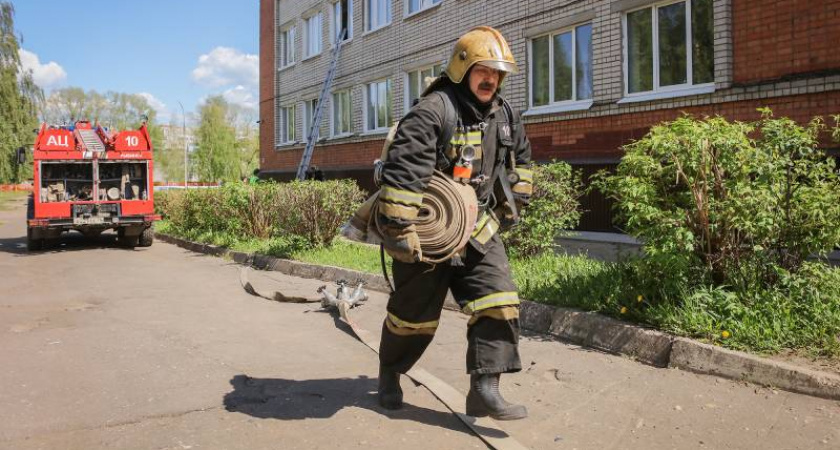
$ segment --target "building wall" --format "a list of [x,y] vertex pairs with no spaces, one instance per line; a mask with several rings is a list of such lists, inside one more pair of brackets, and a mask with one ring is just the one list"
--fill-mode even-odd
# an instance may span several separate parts
[[[840,0],[714,0],[715,91],[711,93],[639,102],[624,101],[624,63],[622,17],[629,10],[657,3],[649,0],[531,0],[517,3],[504,0],[443,0],[438,6],[409,17],[404,17],[404,0],[392,0],[392,25],[364,34],[362,0],[354,0],[354,37],[343,46],[333,90],[352,89],[354,136],[329,139],[329,106],[326,110],[320,136],[328,136],[316,149],[312,161],[329,173],[367,173],[373,160],[379,157],[384,134],[364,134],[362,121],[363,83],[388,77],[393,82],[393,117],[398,120],[404,111],[405,71],[447,60],[453,43],[464,32],[476,25],[493,25],[507,37],[521,71],[505,79],[504,94],[514,107],[525,113],[524,119],[536,160],[563,159],[586,169],[585,173],[616,163],[621,155],[621,146],[644,135],[652,124],[687,113],[699,116],[719,114],[733,120],[754,120],[759,114],[755,108],[769,106],[777,113],[804,122],[814,116],[840,113],[840,53],[828,48],[840,39]],[[587,21],[592,21],[593,73],[593,104],[587,109],[547,114],[528,113],[528,39],[548,31],[554,31]],[[330,1],[320,0],[278,0],[276,15],[262,18],[280,25],[295,21],[298,27],[298,62],[277,72],[274,85],[275,107],[297,105],[298,133],[302,137],[302,101],[317,97],[329,63]],[[301,156],[303,144],[267,146],[263,139],[262,167],[282,178],[294,173]],[[324,12],[322,55],[301,62],[303,17],[314,8]],[[598,209],[605,218],[589,229],[605,229],[609,207],[602,199],[589,199],[587,207]]]
[[834,47],[840,40],[840,0],[753,0],[736,2],[733,12],[734,20],[737,25],[735,32],[735,53],[741,63],[737,65],[735,79],[736,83],[748,83],[824,71],[837,72],[840,67],[840,52]]
[[259,133],[260,131],[260,152],[261,156],[260,167],[266,162],[266,157],[274,154],[275,116],[274,110],[275,94],[275,69],[276,65],[275,56],[276,39],[275,34],[275,6],[278,0],[260,0],[260,62],[259,66],[260,98],[259,112],[260,118]]

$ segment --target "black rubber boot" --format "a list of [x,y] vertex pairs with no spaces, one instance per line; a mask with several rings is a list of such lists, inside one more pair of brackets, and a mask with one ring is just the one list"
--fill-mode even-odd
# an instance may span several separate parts
[[403,404],[403,393],[400,386],[400,373],[391,370],[380,366],[379,375],[379,387],[378,392],[379,402],[382,407],[391,410],[396,410],[402,408]]
[[499,420],[516,420],[526,418],[528,414],[525,406],[521,405],[512,404],[503,399],[499,391],[499,386],[500,374],[471,374],[471,387],[467,396],[466,407],[466,414],[475,417],[480,417],[489,416],[494,419]]

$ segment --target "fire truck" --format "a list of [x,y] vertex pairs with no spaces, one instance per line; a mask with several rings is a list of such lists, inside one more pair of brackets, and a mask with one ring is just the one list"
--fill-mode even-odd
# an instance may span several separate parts
[[27,246],[30,251],[42,249],[58,240],[65,231],[76,230],[88,237],[94,237],[109,229],[117,230],[118,242],[127,247],[147,247],[153,244],[153,222],[161,219],[154,213],[153,192],[153,150],[145,121],[139,129],[116,132],[88,121],[80,121],[68,126],[53,126],[42,124],[33,148],[33,194],[29,199],[27,215]]

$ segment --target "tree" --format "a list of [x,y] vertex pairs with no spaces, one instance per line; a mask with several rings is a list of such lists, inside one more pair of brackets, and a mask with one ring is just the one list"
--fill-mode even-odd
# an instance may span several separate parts
[[26,165],[20,167],[16,166],[16,149],[21,146],[30,145],[34,139],[32,132],[37,126],[37,110],[43,99],[43,91],[34,83],[31,72],[27,72],[22,69],[19,54],[19,43],[14,31],[14,6],[8,2],[0,2],[0,183],[17,182],[32,175],[30,166]]
[[56,125],[69,124],[76,120],[89,119],[96,119],[105,108],[105,104],[104,97],[94,91],[86,92],[82,88],[76,87],[68,87],[55,90],[50,94],[45,103],[45,107],[42,112],[45,122]]
[[164,179],[170,181],[184,181],[185,174],[184,165],[185,164],[184,157],[185,147],[188,145],[184,130],[186,126],[183,117],[179,117],[173,116],[168,125],[169,133],[164,140],[164,145],[157,148],[155,155],[155,163],[163,175]]
[[206,181],[232,181],[244,179],[257,166],[258,138],[254,124],[255,114],[252,110],[229,104],[222,96],[215,96],[207,99],[199,110],[199,126],[196,132],[196,147],[194,166],[200,178]]
[[255,110],[235,105],[231,105],[236,139],[236,152],[239,163],[239,178],[241,179],[246,177],[253,173],[253,169],[258,168],[259,142],[259,136],[257,128],[255,126],[258,114]]
[[199,126],[196,133],[195,167],[198,175],[202,181],[233,181],[238,179],[239,170],[236,164],[236,141],[235,130],[230,121],[230,111],[229,104],[220,96],[214,96],[207,99],[205,103],[199,108]]

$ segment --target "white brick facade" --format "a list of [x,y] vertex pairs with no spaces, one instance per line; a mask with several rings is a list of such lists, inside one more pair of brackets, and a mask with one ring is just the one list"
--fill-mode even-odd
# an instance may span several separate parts
[[[620,104],[624,94],[622,17],[628,10],[664,2],[648,0],[531,0],[519,1],[497,0],[446,0],[424,11],[405,17],[405,0],[392,0],[391,24],[371,32],[364,31],[365,0],[352,0],[353,4],[353,37],[343,47],[332,91],[351,89],[353,134],[330,142],[343,143],[383,138],[364,133],[363,104],[365,83],[387,78],[392,82],[392,117],[398,120],[405,110],[405,72],[447,60],[453,44],[459,36],[474,26],[489,25],[499,29],[509,42],[521,72],[506,79],[504,94],[515,108],[526,112],[528,105],[528,39],[535,35],[586,22],[592,22],[593,103],[589,109],[568,112],[526,116],[526,123],[537,123],[703,105],[730,101],[759,99],[840,89],[836,75],[813,79],[800,86],[795,82],[772,82],[759,86],[733,87],[732,16],[732,0],[714,0],[715,93]],[[297,62],[277,71],[275,81],[275,109],[297,104],[298,136],[304,136],[302,102],[318,96],[330,63],[332,43],[328,42],[332,21],[330,0],[277,0],[275,23],[279,29],[293,22],[297,27]],[[301,61],[303,18],[319,10],[324,17],[322,53],[318,56]],[[327,103],[324,112],[320,136],[329,138],[331,109]],[[278,148],[301,148],[300,144]]]

